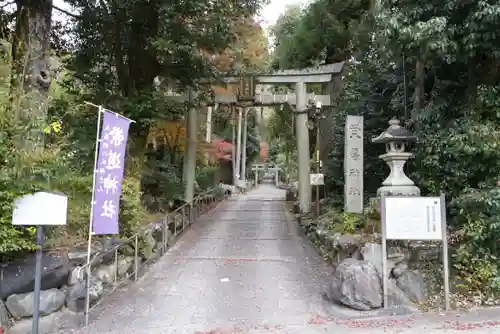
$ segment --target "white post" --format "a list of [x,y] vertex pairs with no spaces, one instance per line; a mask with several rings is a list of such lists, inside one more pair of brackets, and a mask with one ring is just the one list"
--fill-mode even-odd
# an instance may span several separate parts
[[97,175],[98,154],[100,140],[101,126],[101,115],[104,109],[100,106],[98,106],[97,128],[96,135],[94,157],[93,179],[91,203],[89,219],[89,230],[87,250],[86,277],[86,281],[85,312],[85,325],[88,325],[89,321],[90,299],[89,293],[90,287],[91,265],[90,266],[91,258],[92,245],[93,225],[93,218],[95,195],[95,191]]
[[[206,142],[210,144],[211,143],[212,131],[212,107],[208,107],[207,110],[206,129],[206,139],[205,137]],[[209,155],[207,152],[205,155],[205,159],[208,164],[209,161]]]
[[296,84],[296,125],[298,157],[299,191],[299,206],[302,213],[309,213],[311,209],[311,196],[310,173],[309,135],[308,124],[307,103],[307,98],[306,83],[300,82]]
[[279,184],[279,171],[280,170],[276,169],[275,174],[275,185],[278,186]]
[[187,181],[187,172],[188,160],[187,155],[189,143],[188,133],[187,135],[189,124],[188,126],[189,111],[184,112],[184,118],[186,121],[185,126],[186,130],[186,134],[184,140],[183,160],[182,163],[183,163],[182,172],[181,176],[182,182],[185,185]]
[[187,202],[192,202],[194,195],[194,190],[196,167],[197,133],[197,110],[192,104],[194,99],[193,95],[193,91],[189,88],[189,100],[190,104],[188,112],[187,123],[186,136],[188,139],[185,155],[185,159],[187,159],[186,168],[185,193],[184,200]]
[[212,107],[208,107],[207,110],[206,130],[206,140],[209,144],[211,142],[212,126]]
[[246,170],[247,156],[246,152],[247,148],[247,138],[248,126],[247,122],[248,118],[248,109],[244,111],[244,117],[243,136],[242,153],[241,174],[241,180],[246,183]]
[[233,186],[237,185],[236,184],[236,173],[237,175],[236,166],[236,148],[235,144],[236,140],[235,119],[235,111],[233,106],[231,106],[231,117],[232,137],[232,161],[233,181]]
[[236,170],[237,178],[241,180],[241,149],[242,129],[242,108],[238,108],[238,123],[237,138],[236,159]]

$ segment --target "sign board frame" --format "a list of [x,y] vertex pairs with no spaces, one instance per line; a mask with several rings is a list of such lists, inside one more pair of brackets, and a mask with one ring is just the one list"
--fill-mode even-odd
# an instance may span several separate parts
[[40,191],[16,198],[14,202],[14,208],[12,216],[12,225],[17,226],[36,226],[36,255],[33,297],[33,305],[32,328],[31,333],[39,334],[39,327],[41,291],[42,267],[42,256],[44,241],[44,226],[64,226],[67,222],[68,198],[65,194],[46,191]]
[[[442,255],[445,302],[445,310],[450,310],[449,266],[446,213],[446,204],[445,195],[441,193],[441,197],[389,196],[382,195],[380,205],[382,237],[382,254],[383,300],[384,308],[388,308],[388,286],[389,278],[387,258],[387,240],[417,240],[432,241],[441,240],[443,249]],[[393,226],[397,224],[405,226],[404,229],[399,226]],[[423,226],[418,226],[420,222]]]
[[319,186],[324,185],[324,174],[320,173],[314,173],[310,174],[310,184],[313,186]]
[[12,225],[17,226],[59,226],[66,225],[67,221],[68,199],[67,195],[45,191],[41,191],[31,194],[27,194],[15,200],[12,221]]

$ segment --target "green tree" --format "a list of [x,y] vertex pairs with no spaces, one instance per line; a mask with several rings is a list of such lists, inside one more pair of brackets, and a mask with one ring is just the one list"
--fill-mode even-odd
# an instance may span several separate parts
[[[82,104],[85,100],[104,105],[136,120],[137,124],[131,128],[126,173],[120,211],[124,235],[133,232],[139,222],[147,221],[142,203],[141,183],[151,164],[146,165],[146,140],[150,124],[163,119],[182,120],[187,105],[166,98],[167,87],[182,90],[189,86],[202,90],[201,81],[205,78],[215,78],[222,73],[215,65],[213,56],[236,44],[238,36],[236,21],[243,19],[248,21],[260,7],[260,0],[222,1],[215,2],[206,0],[163,2],[158,0],[146,2],[137,0],[98,2],[79,0],[67,0],[77,14],[67,13],[69,21],[67,27],[51,22],[52,10],[62,10],[53,6],[52,0],[35,1],[17,0],[14,12],[8,12],[7,1],[0,3],[0,34],[11,43],[2,43],[2,80],[6,78],[7,95],[1,89],[0,110],[0,157],[2,192],[0,192],[1,211],[0,230],[0,254],[31,249],[33,238],[32,230],[13,228],[10,223],[13,199],[23,194],[43,189],[62,191],[70,196],[68,228],[51,231],[54,244],[74,244],[80,242],[87,232],[96,126],[96,111]],[[152,164],[159,170],[172,173],[172,165]],[[53,71],[54,60],[64,66],[61,72]],[[3,68],[11,65],[13,69],[4,75]],[[12,24],[15,28],[14,35],[8,30]],[[253,35],[258,36],[259,30],[254,28]],[[12,47],[12,52],[7,52],[7,44]],[[64,43],[69,38],[73,43]]]
[[335,0],[318,0],[313,2],[303,11],[296,7],[291,7],[278,19],[277,24],[272,30],[274,36],[276,40],[276,46],[274,64],[280,68],[287,68],[313,66],[319,63],[332,63],[347,60],[351,55],[363,50],[364,45],[368,42],[368,32],[372,29],[371,0],[351,0],[347,1]]
[[[343,171],[343,129],[345,116],[349,114],[363,115],[365,119],[365,180],[367,195],[371,196],[387,172],[377,156],[383,150],[369,142],[369,138],[385,129],[391,117],[403,118],[417,135],[419,141],[411,148],[416,154],[416,160],[408,165],[410,173],[425,194],[436,195],[442,191],[446,192],[450,226],[452,234],[453,262],[456,274],[462,278],[471,289],[485,292],[498,291],[498,243],[496,237],[500,231],[496,211],[500,204],[497,191],[498,173],[498,112],[500,97],[498,86],[500,82],[498,30],[500,22],[500,5],[495,1],[443,2],[386,0],[373,7],[363,2],[341,2],[316,0],[302,15],[300,20],[293,24],[292,34],[288,32],[277,44],[286,46],[285,51],[276,50],[276,61],[280,67],[301,66],[325,61],[349,60],[343,74],[343,93],[339,100],[332,133],[334,145],[328,163],[331,186],[338,191],[337,203],[342,205]],[[354,29],[343,29],[350,26]]]

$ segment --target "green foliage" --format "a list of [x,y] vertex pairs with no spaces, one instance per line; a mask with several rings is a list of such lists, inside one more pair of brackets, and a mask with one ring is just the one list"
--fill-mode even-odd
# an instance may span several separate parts
[[0,202],[0,253],[3,257],[16,252],[21,252],[34,249],[34,230],[32,229],[13,227],[12,222],[13,204],[16,199],[24,193],[18,190],[20,189],[13,189],[11,176],[2,169],[1,168],[0,175]]
[[[407,165],[408,173],[421,189],[424,195],[436,195],[444,191],[448,201],[448,212],[455,272],[471,289],[490,292],[499,288],[498,247],[499,223],[497,217],[499,202],[498,187],[500,120],[500,50],[499,46],[500,8],[497,1],[451,1],[445,2],[386,0],[371,5],[362,1],[344,1],[316,0],[302,13],[296,9],[291,10],[280,19],[274,33],[276,40],[275,64],[282,68],[345,60],[348,66],[344,68],[342,90],[332,117],[331,142],[335,143],[326,164],[329,191],[336,205],[343,206],[344,123],[347,115],[364,115],[365,139],[365,195],[372,197],[389,170],[378,158],[385,148],[370,143],[371,138],[386,129],[388,120],[393,117],[404,118],[405,123],[417,134],[418,142],[410,148],[415,154],[415,160]],[[284,134],[285,130],[280,130],[276,137]],[[375,222],[377,217],[368,217]]]
[[215,186],[215,181],[216,174],[219,168],[218,166],[197,166],[196,171],[196,181],[198,185],[202,191],[207,190]]
[[322,214],[319,220],[320,221],[326,224],[326,226],[330,231],[335,233],[352,234],[358,232],[364,220],[363,216],[361,215],[343,212],[335,208],[333,208]]
[[132,177],[124,178],[122,185],[122,192],[120,202],[120,235],[127,237],[135,233],[139,227],[144,225],[148,218],[147,213],[142,203],[142,196],[140,180]]
[[281,173],[281,177],[285,177],[285,179],[295,179],[297,170],[296,155],[296,140],[293,117],[293,112],[289,105],[284,105],[275,107],[272,114],[269,117],[266,124],[266,133],[268,134],[269,154],[268,158],[270,163],[273,163],[281,167],[284,173]]
[[358,230],[361,225],[363,221],[362,216],[355,214],[344,212],[343,215],[342,232],[345,233],[353,234]]
[[[2,40],[0,54],[0,255],[33,250],[33,229],[12,227],[11,222],[13,201],[24,194],[42,190],[59,191],[69,196],[68,226],[48,230],[50,246],[67,246],[85,242],[88,232],[94,158],[97,110],[83,103],[90,101],[129,116],[137,122],[131,126],[127,150],[126,169],[120,205],[120,224],[122,236],[128,236],[148,220],[146,208],[155,213],[166,209],[168,201],[182,195],[181,168],[178,157],[161,145],[150,152],[146,151],[149,127],[162,120],[182,121],[187,105],[165,97],[170,87],[183,91],[189,86],[205,91],[198,84],[202,78],[212,78],[220,74],[213,59],[234,45],[233,57],[245,52],[245,59],[262,49],[264,36],[252,18],[261,5],[261,0],[218,1],[199,0],[164,4],[158,1],[148,2],[137,0],[110,3],[67,0],[79,14],[67,28],[57,24],[52,24],[51,43],[54,59],[50,59],[52,83],[48,92],[33,85],[25,85],[26,92],[16,92],[28,102],[20,108],[9,101],[10,79],[27,78],[31,76],[17,77],[20,68],[34,68],[31,63],[13,67],[10,58],[12,45]],[[32,13],[41,10],[40,6],[17,12],[33,14],[25,21],[11,22],[15,16],[7,12],[9,5],[0,8],[0,37],[9,38],[9,27],[16,23],[20,30],[31,33],[27,26],[41,27],[42,13]],[[198,178],[204,188],[213,182],[214,167],[200,168]],[[37,151],[22,150],[28,130],[35,135]],[[247,154],[251,159],[258,150],[252,126],[249,130],[249,147]],[[239,35],[239,19],[246,19],[252,29],[242,39]],[[27,121],[22,123],[13,117],[22,112],[28,119],[37,118],[39,124]],[[29,44],[29,34],[16,34],[19,45]],[[262,67],[262,62],[245,62],[245,68]],[[38,44],[49,45],[43,36],[36,35]],[[37,101],[23,97],[36,92]],[[38,54],[26,60],[38,59]],[[16,74],[10,78],[12,68]],[[240,50],[249,44],[248,50]],[[245,38],[252,40],[245,44]]]
[[388,120],[395,115],[403,115],[402,107],[396,103],[401,100],[400,77],[393,73],[401,71],[396,66],[392,66],[373,48],[361,58],[359,62],[348,62],[345,72],[344,89],[337,102],[338,107],[332,115],[332,124],[340,124],[330,131],[330,140],[333,144],[325,165],[328,175],[326,182],[334,204],[343,207],[344,184],[344,149],[345,123],[347,115],[359,115],[364,117],[364,183],[365,197],[376,197],[376,191],[387,175],[388,169],[384,162],[379,159],[379,155],[386,153],[383,145],[371,143],[371,139],[386,130],[388,126]]
[[143,173],[141,190],[144,192],[144,203],[150,212],[164,211],[168,209],[168,203],[172,200],[177,199],[182,197],[184,188],[182,182],[182,166],[176,164],[176,161],[172,162],[170,153],[167,147],[162,145],[156,149],[152,149],[147,155],[147,160]]
[[500,234],[500,218],[498,214],[500,207],[500,190],[495,188],[490,190],[470,190],[455,198],[451,203],[452,212],[455,218],[453,227],[452,242],[456,249],[454,255],[454,266],[460,277],[471,290],[500,292],[500,263],[498,257],[500,253],[500,244],[498,238]]
[[[462,106],[444,102],[440,104],[430,104],[420,116],[419,139],[419,144],[416,148],[416,156],[419,172],[414,175],[423,187],[431,193],[437,193],[441,190],[453,197],[460,195],[464,189],[473,188],[495,187],[498,179],[498,169],[500,165],[500,152],[499,148],[500,128],[499,124],[500,118],[499,108],[500,98],[499,87],[495,86],[489,87],[479,86],[478,90],[477,99],[473,105]],[[447,118],[442,114],[444,109],[456,115],[453,119]]]
[[365,0],[318,0],[313,2],[302,12],[296,7],[290,7],[278,20],[272,31],[276,39],[275,66],[282,68],[304,67],[318,64],[325,61],[329,63],[346,60],[353,53],[360,52],[368,40],[368,33],[371,29],[371,16],[369,9],[373,1]]

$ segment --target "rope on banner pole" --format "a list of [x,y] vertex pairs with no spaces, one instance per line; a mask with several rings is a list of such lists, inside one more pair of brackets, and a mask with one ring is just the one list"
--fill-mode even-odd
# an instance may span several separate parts
[[136,123],[137,122],[133,120],[120,114],[113,111],[105,108],[100,105],[97,105],[93,103],[86,101],[84,101],[85,104],[98,108],[99,108],[100,112],[105,111],[109,112],[113,114],[117,117],[120,117],[128,120],[132,123]]
[[93,180],[91,200],[91,204],[89,222],[88,251],[87,257],[86,274],[86,285],[85,308],[85,325],[88,325],[89,321],[90,298],[89,294],[90,282],[91,268],[90,264],[91,258],[91,251],[93,228],[93,218],[95,199],[95,192],[96,178],[98,158],[98,154],[100,139],[101,118],[103,110],[102,106],[97,106],[93,104],[85,102],[88,104],[95,106],[99,109],[98,112],[96,139],[93,173]]

